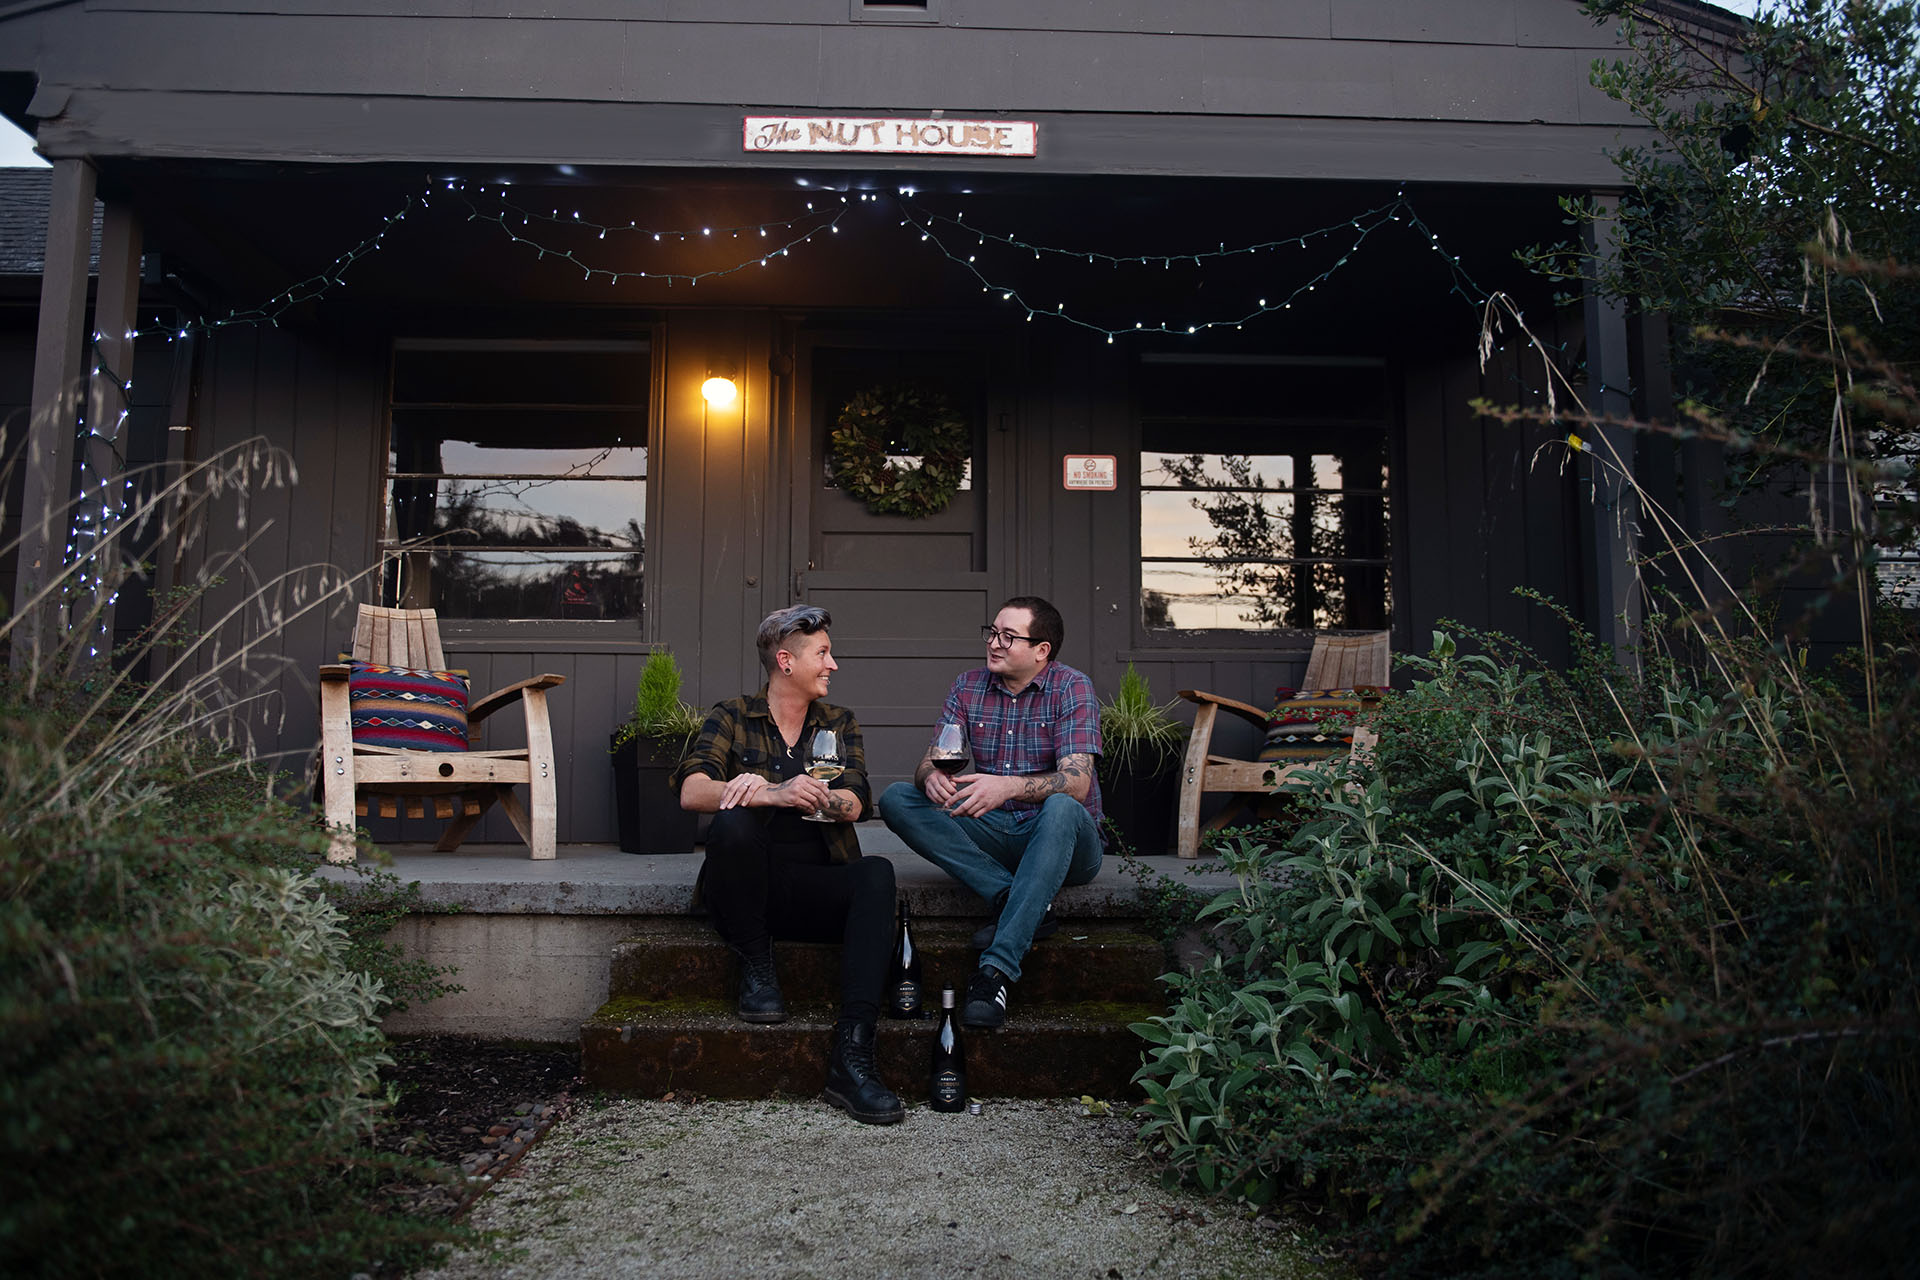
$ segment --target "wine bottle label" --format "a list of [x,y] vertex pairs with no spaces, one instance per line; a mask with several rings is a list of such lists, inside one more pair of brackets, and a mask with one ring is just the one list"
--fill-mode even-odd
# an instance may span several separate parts
[[964,1098],[964,1085],[959,1074],[952,1071],[943,1071],[936,1074],[931,1081],[931,1094],[935,1102],[958,1105]]
[[921,1005],[921,993],[919,984],[911,981],[903,981],[896,986],[893,995],[893,1007],[900,1012],[917,1012]]

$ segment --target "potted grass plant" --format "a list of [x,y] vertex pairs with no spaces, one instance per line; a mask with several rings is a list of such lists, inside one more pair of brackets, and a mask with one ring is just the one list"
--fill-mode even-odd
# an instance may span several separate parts
[[692,852],[698,815],[681,809],[679,799],[669,786],[669,777],[704,718],[703,711],[681,700],[682,675],[671,652],[662,648],[650,654],[641,671],[630,716],[611,735],[610,746],[616,777],[615,794],[620,849],[632,853]]
[[1129,661],[1116,695],[1100,705],[1100,722],[1104,749],[1098,763],[1104,811],[1117,830],[1122,850],[1135,854],[1163,854],[1169,847],[1178,793],[1179,772],[1187,735],[1186,726],[1172,715],[1178,700],[1156,705],[1148,682]]

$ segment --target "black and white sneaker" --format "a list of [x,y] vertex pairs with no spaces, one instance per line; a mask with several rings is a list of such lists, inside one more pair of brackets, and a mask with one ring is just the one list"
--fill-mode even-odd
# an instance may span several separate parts
[[989,964],[978,969],[970,981],[960,1019],[963,1028],[980,1030],[1001,1028],[1006,1020],[1010,979],[996,967]]

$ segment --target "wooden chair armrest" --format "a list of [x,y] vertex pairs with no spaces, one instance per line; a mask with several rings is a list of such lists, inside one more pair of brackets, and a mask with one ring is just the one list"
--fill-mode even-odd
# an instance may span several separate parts
[[469,708],[468,719],[470,725],[478,723],[501,708],[521,699],[525,692],[535,689],[544,690],[563,684],[567,678],[560,674],[546,673],[501,688],[472,703]]
[[343,681],[349,679],[350,673],[350,665],[345,663],[336,663],[332,664],[324,664],[319,667],[319,678],[323,681]]
[[1203,691],[1181,690],[1178,696],[1198,705],[1213,705],[1231,712],[1247,720],[1263,731],[1267,729],[1268,711],[1235,700]]

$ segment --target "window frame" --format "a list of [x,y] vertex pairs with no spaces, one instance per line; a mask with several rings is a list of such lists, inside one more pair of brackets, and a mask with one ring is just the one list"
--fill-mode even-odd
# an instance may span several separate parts
[[[638,410],[646,415],[644,475],[610,476],[604,480],[643,484],[645,496],[639,614],[621,618],[488,618],[441,614],[438,619],[444,645],[451,650],[478,650],[507,639],[526,651],[579,652],[604,646],[610,651],[627,651],[636,635],[645,633],[655,600],[656,491],[654,477],[659,471],[662,399],[660,386],[664,348],[655,324],[617,335],[581,335],[551,338],[502,337],[495,335],[410,335],[393,337],[389,343],[388,384],[383,407],[383,437],[374,472],[379,499],[373,540],[377,589],[384,600],[388,595],[389,561],[399,559],[388,487],[392,481],[429,473],[391,471],[395,411],[455,405],[453,401],[395,401],[395,378],[402,352],[544,352],[628,353],[645,362],[647,383],[645,400],[591,407]],[[399,595],[399,607],[440,607],[433,602],[416,600],[410,586]],[[500,410],[540,406],[535,402],[501,401]],[[431,473],[443,479],[460,479],[470,473]],[[517,474],[499,473],[480,478],[512,480]],[[553,550],[604,551],[586,547]],[[553,480],[552,475],[535,475],[535,480]]]
[[[1136,386],[1132,399],[1130,463],[1123,481],[1129,507],[1128,630],[1135,654],[1143,658],[1164,658],[1173,652],[1196,660],[1306,650],[1315,635],[1389,630],[1398,636],[1404,625],[1404,423],[1396,364],[1382,356],[1299,356],[1276,354],[1212,354],[1156,351],[1140,353],[1134,366]],[[1385,575],[1390,608],[1383,628],[1334,627],[1322,630],[1279,625],[1241,629],[1213,628],[1149,628],[1141,606],[1147,558],[1142,549],[1143,497],[1145,493],[1174,491],[1143,486],[1140,465],[1150,424],[1183,422],[1224,426],[1295,428],[1333,432],[1362,425],[1381,432],[1381,461],[1386,470],[1385,487],[1355,492],[1379,495],[1387,506],[1381,528],[1386,541],[1385,556],[1357,558],[1378,564]],[[1277,367],[1377,370],[1385,389],[1377,418],[1332,419],[1321,417],[1194,415],[1188,418],[1150,410],[1137,382],[1144,368],[1172,364],[1195,366],[1267,365]],[[1295,556],[1274,562],[1304,564],[1328,563],[1322,558]],[[1290,493],[1326,492],[1286,489]]]
[[944,22],[945,0],[926,0],[922,3],[911,3],[904,0],[849,0],[849,21],[858,24],[883,24],[938,25]]

